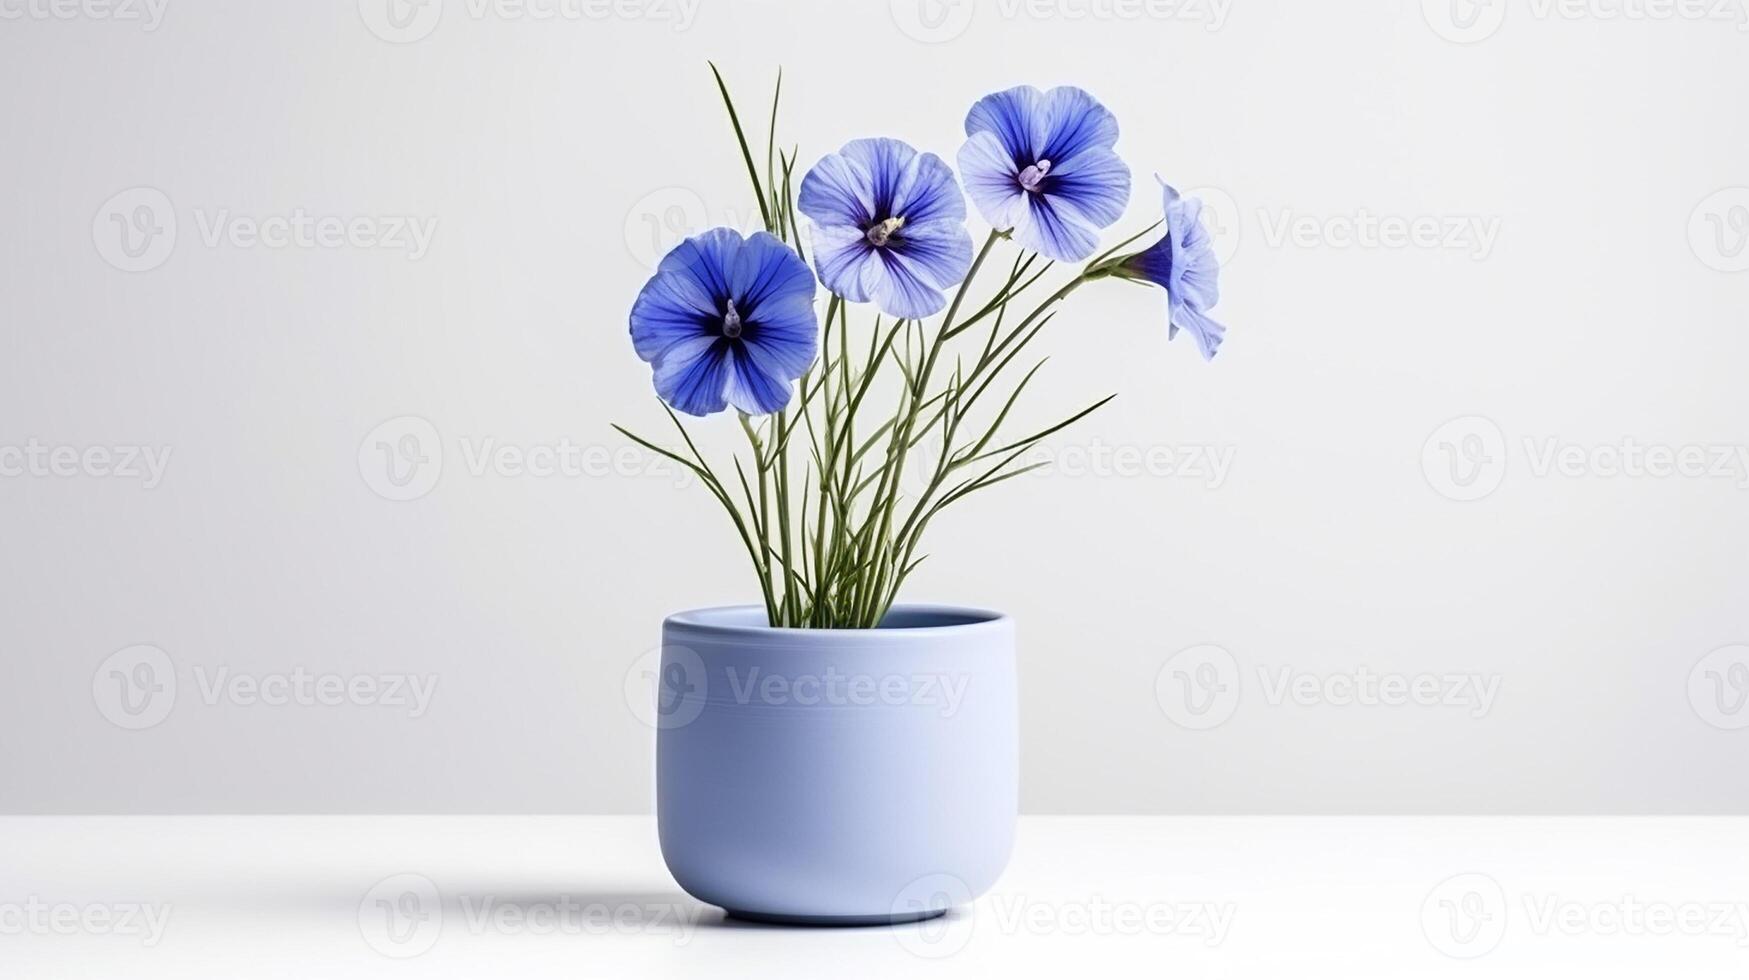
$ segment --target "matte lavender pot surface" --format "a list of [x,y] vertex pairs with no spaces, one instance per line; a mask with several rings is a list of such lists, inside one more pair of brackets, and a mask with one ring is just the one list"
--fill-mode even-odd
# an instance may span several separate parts
[[874,630],[772,629],[761,607],[726,607],[675,614],[665,622],[658,692],[658,812],[662,853],[677,881],[694,897],[745,917],[784,922],[855,924],[916,920],[969,902],[992,885],[1006,864],[1013,839],[1018,793],[1018,739],[1013,620],[998,613],[947,606],[901,605]]

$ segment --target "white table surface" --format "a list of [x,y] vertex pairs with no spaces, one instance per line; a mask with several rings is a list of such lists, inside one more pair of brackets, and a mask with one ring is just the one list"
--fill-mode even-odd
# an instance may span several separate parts
[[0,818],[0,978],[557,977],[887,977],[902,976],[1394,977],[1560,976],[1749,977],[1749,818],[1225,818],[1027,817],[1008,872],[990,895],[946,920],[904,927],[801,929],[736,924],[681,894],[661,865],[651,819],[635,817],[321,817]]

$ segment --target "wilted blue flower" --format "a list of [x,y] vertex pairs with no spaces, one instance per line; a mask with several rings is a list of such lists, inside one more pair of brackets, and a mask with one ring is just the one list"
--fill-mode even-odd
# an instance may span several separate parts
[[1150,248],[1117,261],[1112,272],[1126,278],[1155,283],[1166,289],[1169,302],[1169,338],[1175,337],[1181,327],[1192,335],[1206,360],[1212,359],[1223,341],[1226,327],[1206,315],[1219,299],[1218,282],[1219,264],[1213,250],[1213,238],[1201,222],[1202,201],[1184,197],[1162,180],[1166,236]]
[[914,319],[931,315],[946,306],[944,290],[962,281],[972,261],[972,242],[964,226],[966,206],[951,169],[935,154],[921,153],[897,139],[857,139],[815,165],[801,182],[797,207],[815,223],[815,261],[822,282],[836,294],[854,302],[872,301],[891,316]]
[[1130,171],[1112,150],[1119,133],[1115,117],[1083,89],[1065,86],[1044,92],[1027,85],[985,96],[969,111],[965,126],[969,138],[958,154],[959,170],[969,195],[985,219],[997,229],[1012,229],[1019,242],[1056,261],[1077,261],[1089,257],[1098,246],[1098,230],[1116,222],[1129,200]]
[[696,416],[712,414],[730,405],[747,414],[769,414],[782,409],[791,398],[792,382],[808,370],[817,350],[817,320],[814,307],[815,281],[805,262],[778,238],[761,231],[746,239],[729,228],[717,228],[685,241],[668,253],[639,295],[630,313],[630,331],[638,357],[653,365],[655,389],[664,401],[678,410]]

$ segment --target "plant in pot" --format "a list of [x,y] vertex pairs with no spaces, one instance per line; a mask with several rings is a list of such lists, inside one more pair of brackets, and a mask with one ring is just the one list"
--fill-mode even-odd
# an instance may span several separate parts
[[[997,611],[899,601],[928,527],[945,509],[1034,468],[1029,452],[1111,400],[1110,394],[1043,427],[1018,431],[1010,414],[1043,365],[1030,353],[1068,296],[1089,283],[1118,280],[1164,287],[1170,336],[1188,333],[1206,359],[1215,356],[1225,330],[1207,314],[1217,297],[1217,264],[1199,204],[1162,182],[1163,218],[1102,252],[1099,235],[1121,218],[1132,189],[1113,114],[1081,88],[1012,88],[980,98],[969,110],[955,170],[942,158],[891,138],[855,139],[796,178],[798,155],[767,135],[761,168],[721,75],[715,75],[765,227],[749,235],[719,227],[684,241],[667,254],[630,309],[630,335],[678,436],[667,445],[616,426],[626,437],[690,470],[723,509],[753,568],[760,603],[677,613],[665,620],[658,686],[658,817],[663,858],[690,894],[745,918],[814,923],[896,922],[938,915],[992,886],[1008,859],[1017,809],[1018,749],[1014,621]],[[681,418],[734,414],[746,444],[728,466],[712,462]],[[972,210],[990,227],[978,245],[966,225]],[[775,131],[782,76],[770,106]]]

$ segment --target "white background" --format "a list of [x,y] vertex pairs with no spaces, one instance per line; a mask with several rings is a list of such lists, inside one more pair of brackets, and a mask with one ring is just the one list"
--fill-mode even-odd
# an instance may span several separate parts
[[[1151,174],[1204,191],[1222,243],[1226,347],[1212,366],[1165,336],[1163,295],[1117,284],[1079,292],[1041,344],[1053,354],[1021,421],[1043,423],[1113,390],[1119,400],[1053,444],[1058,465],[943,518],[908,597],[1012,610],[1021,623],[1023,807],[1030,812],[1743,812],[1749,808],[1749,565],[1745,301],[1749,299],[1749,39],[1740,5],[1361,0],[1343,4],[708,0],[518,7],[431,0],[398,29],[377,0],[269,4],[163,0],[123,7],[0,0],[0,544],[0,812],[646,812],[651,802],[652,734],[628,705],[627,683],[670,610],[752,599],[744,557],[708,495],[636,457],[616,466],[613,420],[659,435],[665,423],[625,334],[625,312],[658,255],[684,232],[757,220],[704,60],[716,59],[754,118],[778,64],[788,80],[783,134],[809,163],[853,137],[891,134],[952,160],[972,101],[1014,83],[1083,85],[1116,112],[1138,192],[1111,241],[1158,218]],[[409,675],[436,686],[423,710],[362,693],[337,704],[259,704],[214,681],[267,684],[298,673],[348,684]],[[116,475],[100,457],[33,468],[27,451],[99,447],[170,452],[160,477]],[[353,241],[266,246],[247,229],[300,215],[355,227]],[[475,458],[566,443],[587,472],[537,476]],[[1355,677],[1439,692],[1424,704],[1345,703]],[[426,457],[405,488],[392,483],[379,443]],[[712,447],[738,444],[730,418],[696,427]],[[1160,466],[1165,447],[1203,461],[1189,474]],[[406,218],[431,235],[422,250],[401,243]],[[1684,454],[1717,473],[1664,471]]]

